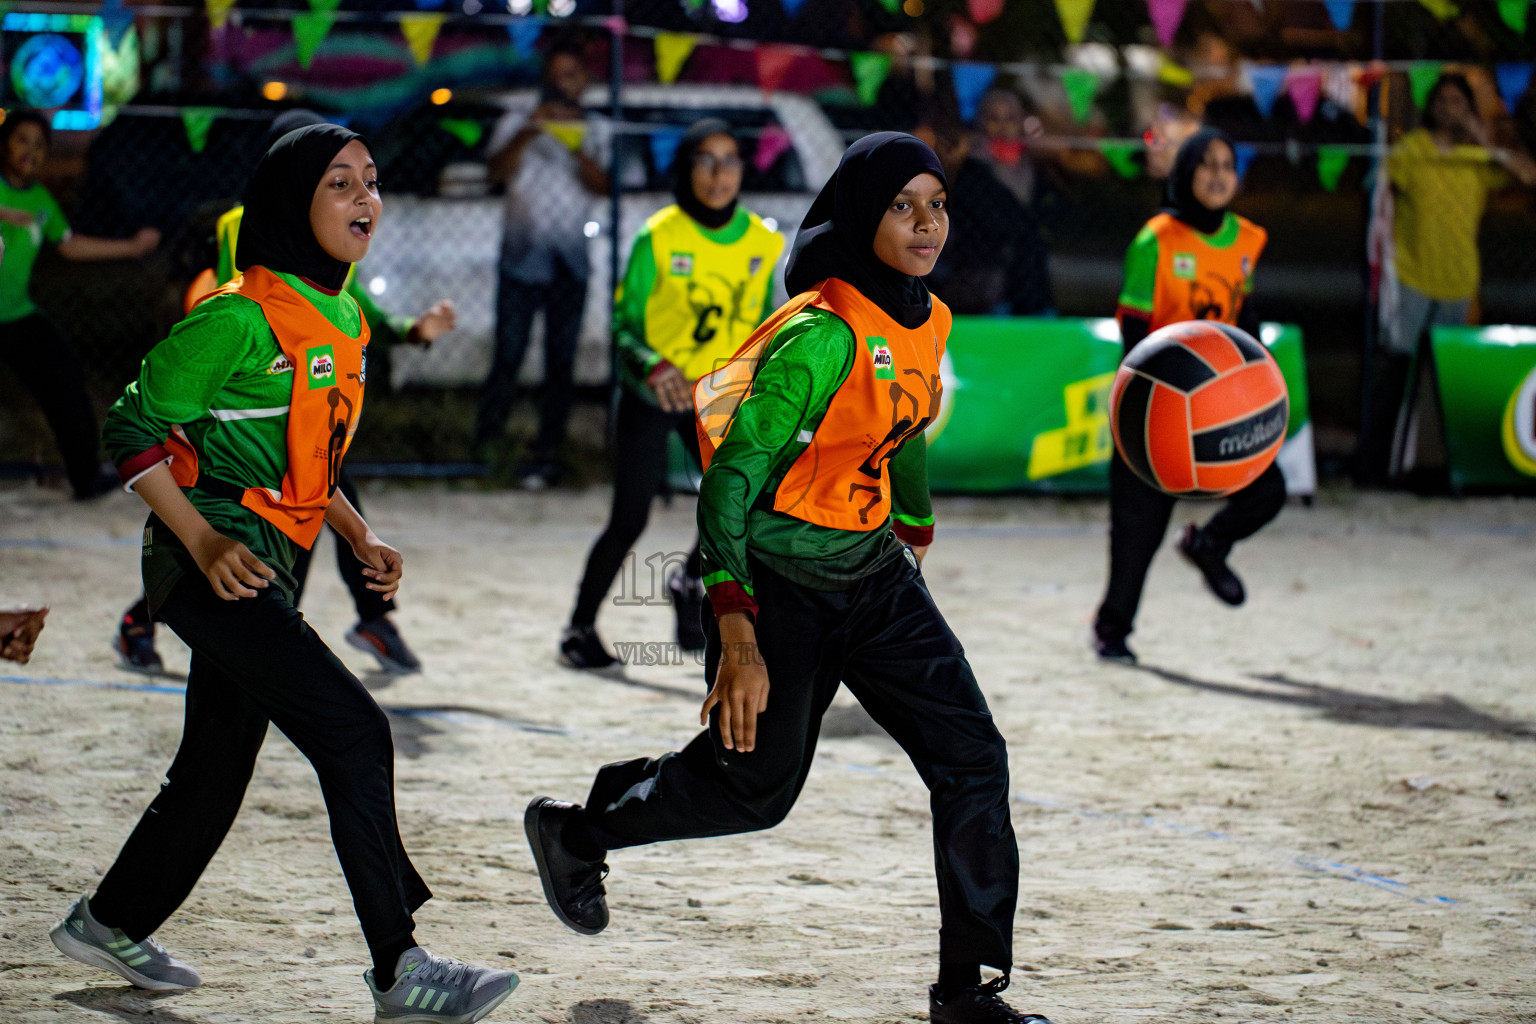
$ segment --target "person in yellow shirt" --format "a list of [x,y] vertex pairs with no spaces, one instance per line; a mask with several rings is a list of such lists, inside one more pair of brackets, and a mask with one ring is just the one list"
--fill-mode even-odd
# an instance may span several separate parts
[[[651,502],[663,485],[668,459],[668,435],[676,433],[697,464],[698,442],[693,422],[692,383],[731,357],[773,308],[771,278],[784,241],[755,214],[736,204],[743,177],[743,160],[729,124],[716,118],[695,123],[680,142],[671,170],[676,202],[650,217],[634,242],[624,279],[617,290],[612,324],[620,381],[615,427],[614,492],[609,522],[589,554],[571,619],[560,640],[561,659],[572,668],[605,668],[614,662],[595,632],[599,606],[647,522]],[[677,616],[677,640],[684,650],[703,650],[704,636],[700,619],[704,593],[697,542],[665,582]]]
[[1389,360],[1381,385],[1385,407],[1397,410],[1388,474],[1395,477],[1413,467],[1417,413],[1415,398],[1420,345],[1432,325],[1465,325],[1481,279],[1477,236],[1488,193],[1510,186],[1514,179],[1527,186],[1536,184],[1536,162],[1524,153],[1495,146],[1477,110],[1471,85],[1462,74],[1443,74],[1426,99],[1423,127],[1407,132],[1391,151],[1386,167],[1394,190],[1395,257],[1399,288],[1396,315],[1383,325],[1382,338]]

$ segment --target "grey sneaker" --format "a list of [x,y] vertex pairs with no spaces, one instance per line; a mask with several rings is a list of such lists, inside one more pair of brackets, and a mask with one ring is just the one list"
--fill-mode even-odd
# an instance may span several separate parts
[[51,941],[62,953],[80,962],[116,973],[137,987],[154,991],[174,991],[198,987],[202,983],[199,974],[191,967],[174,959],[151,937],[135,943],[119,929],[104,927],[91,916],[86,897],[82,897],[71,906],[67,915],[50,930]]
[[371,969],[363,974],[375,1001],[375,1024],[471,1024],[482,1019],[511,994],[520,981],[512,970],[478,967],[434,954],[419,945],[402,954],[397,965],[397,977],[391,988],[382,992],[376,987]]

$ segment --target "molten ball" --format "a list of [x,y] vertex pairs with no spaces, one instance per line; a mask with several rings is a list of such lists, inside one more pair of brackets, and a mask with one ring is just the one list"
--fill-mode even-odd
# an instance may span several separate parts
[[1122,362],[1110,390],[1110,421],[1116,447],[1130,468],[1147,484],[1178,497],[1221,497],[1247,486],[1271,465],[1285,439],[1289,410],[1286,384],[1277,363],[1262,344],[1238,328],[1216,321],[1188,321],[1158,329],[1134,347]]

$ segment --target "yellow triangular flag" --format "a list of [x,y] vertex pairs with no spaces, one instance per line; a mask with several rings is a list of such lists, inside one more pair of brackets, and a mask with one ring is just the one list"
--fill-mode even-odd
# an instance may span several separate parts
[[409,13],[401,15],[401,29],[417,66],[422,66],[430,59],[432,50],[440,29],[446,18],[446,14],[438,13]]
[[1068,42],[1079,45],[1082,41],[1096,0],[1055,0],[1055,6]]
[[655,57],[658,79],[665,84],[670,84],[675,81],[688,57],[697,44],[699,36],[684,33],[660,32],[654,39]]
[[580,121],[548,121],[543,123],[543,129],[552,136],[573,151],[577,151],[581,148],[587,128],[585,123]]
[[227,23],[229,12],[235,4],[236,0],[205,0],[207,15],[211,26],[216,29],[221,29]]
[[1425,7],[1434,17],[1443,22],[1459,15],[1460,11],[1459,6],[1454,0],[1420,0],[1421,5]]

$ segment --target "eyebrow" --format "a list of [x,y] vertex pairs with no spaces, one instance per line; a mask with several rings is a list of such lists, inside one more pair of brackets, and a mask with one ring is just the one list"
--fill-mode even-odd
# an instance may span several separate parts
[[[328,166],[327,171],[335,169],[353,169],[353,165],[347,162],[340,161]],[[375,161],[369,160],[363,167],[363,169],[372,168],[376,168]]]
[[[918,197],[925,194],[904,189],[897,193],[896,200],[905,197]],[[930,194],[933,196],[947,195],[947,187],[942,187]]]

